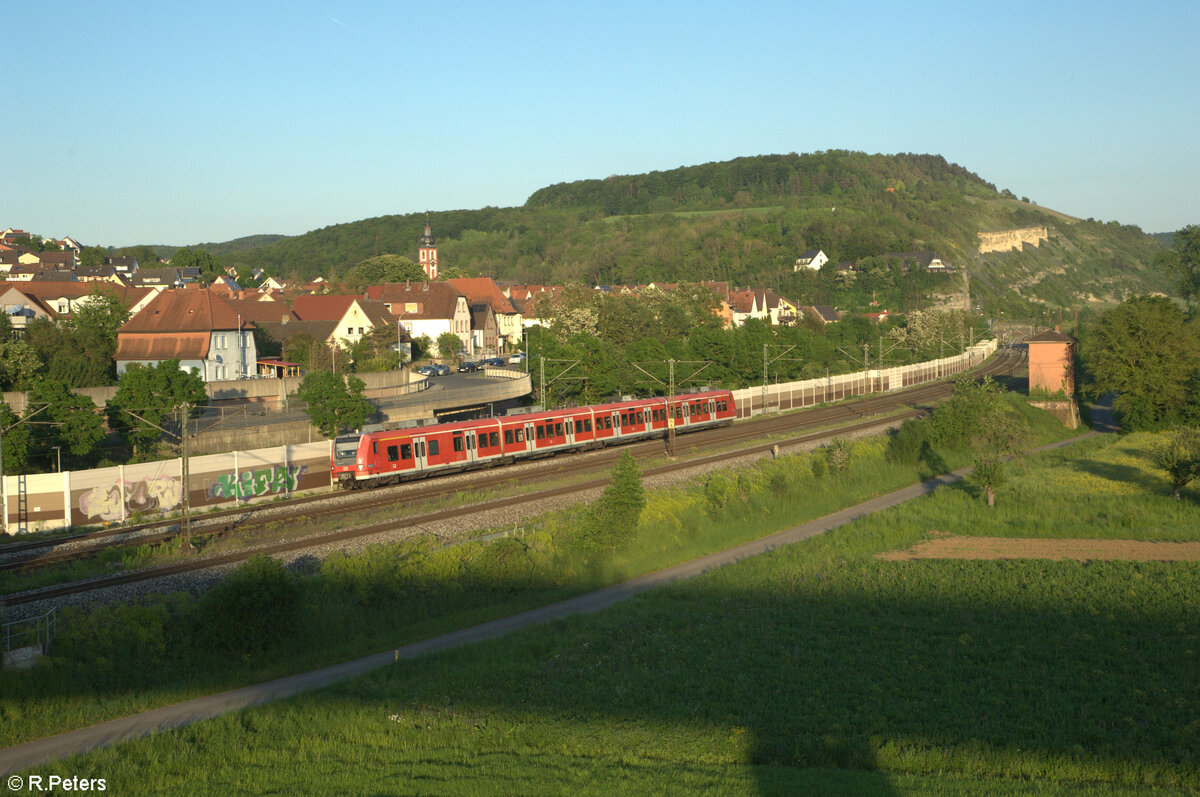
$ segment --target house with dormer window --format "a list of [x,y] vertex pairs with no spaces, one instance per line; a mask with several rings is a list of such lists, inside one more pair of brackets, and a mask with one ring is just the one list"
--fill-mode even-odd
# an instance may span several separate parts
[[196,288],[161,291],[144,309],[118,330],[118,344],[115,356],[118,376],[132,363],[154,365],[167,360],[178,359],[182,370],[196,369],[205,382],[233,380],[248,377],[256,372],[257,353],[253,335],[254,324],[244,319],[225,301],[211,292]]
[[407,282],[403,283],[388,283],[368,288],[366,298],[380,301],[399,322],[402,328],[414,339],[424,335],[435,341],[443,333],[452,332],[460,338],[464,350],[470,355],[476,354],[472,333],[472,317],[467,297],[447,282]]

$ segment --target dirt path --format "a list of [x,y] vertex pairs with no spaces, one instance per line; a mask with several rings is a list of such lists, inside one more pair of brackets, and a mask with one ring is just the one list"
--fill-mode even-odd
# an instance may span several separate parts
[[877,558],[889,561],[906,561],[920,559],[1006,560],[1010,559],[1148,561],[1200,561],[1200,542],[1154,542],[1123,540],[1083,539],[1048,539],[939,536],[902,551],[894,551],[880,554]]

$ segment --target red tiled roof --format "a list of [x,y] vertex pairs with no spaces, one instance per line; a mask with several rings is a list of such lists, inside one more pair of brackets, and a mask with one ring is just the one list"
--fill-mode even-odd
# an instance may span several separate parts
[[473,304],[480,303],[487,303],[495,313],[515,313],[515,309],[501,291],[495,281],[489,278],[454,278],[446,281],[468,297],[468,301]]
[[293,322],[299,320],[298,316],[283,303],[275,301],[261,301],[250,299],[222,299],[236,313],[241,315],[243,322],[250,322],[257,325],[263,323],[278,323],[286,319]]
[[[122,327],[118,333],[163,333],[200,332],[209,333],[215,330],[235,331],[238,327],[237,311],[226,301],[206,290],[194,288],[161,291],[145,308]],[[253,324],[243,317],[242,329],[252,328]]]
[[126,333],[119,334],[115,360],[139,360],[162,361],[174,358],[185,359],[205,359],[208,354],[211,334],[206,332],[191,332],[166,335]]
[[[409,283],[387,283],[381,286],[379,300],[389,305],[392,315],[410,318],[454,318],[458,300],[463,294],[447,282],[411,282]],[[414,312],[406,311],[405,306],[410,303],[415,304],[418,309]]]
[[327,320],[340,320],[346,313],[352,303],[360,297],[355,295],[302,295],[297,297],[293,306],[293,311],[298,319],[306,321]]

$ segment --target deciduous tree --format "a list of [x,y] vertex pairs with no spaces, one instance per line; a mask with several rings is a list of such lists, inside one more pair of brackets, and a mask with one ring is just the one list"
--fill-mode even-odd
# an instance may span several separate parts
[[439,355],[443,358],[451,358],[457,355],[459,351],[463,346],[462,340],[456,333],[450,332],[444,332],[439,335],[436,342]]
[[136,458],[163,435],[161,429],[168,415],[183,405],[200,406],[207,404],[208,399],[204,381],[194,370],[186,372],[180,369],[179,359],[172,359],[150,366],[132,363],[121,376],[117,393],[105,404],[109,425],[134,452]]
[[1096,326],[1082,334],[1081,351],[1098,393],[1117,393],[1114,408],[1123,427],[1129,431],[1159,428],[1173,423],[1183,415],[1187,406],[1195,397],[1190,394],[1189,385],[1195,377],[1200,356],[1200,345],[1195,327],[1187,325],[1183,312],[1166,297],[1139,296],[1130,299],[1103,314]]
[[37,382],[28,393],[25,417],[30,419],[31,433],[31,446],[30,457],[37,461],[52,456],[50,452],[56,447],[76,460],[83,461],[88,459],[103,436],[103,421],[90,397],[74,394],[62,380],[46,379]]
[[1155,464],[1165,470],[1170,478],[1175,499],[1181,501],[1181,490],[1195,479],[1200,478],[1200,429],[1193,427],[1185,427],[1177,430],[1152,450],[1151,456]]
[[374,411],[372,404],[362,395],[365,385],[362,380],[352,376],[347,377],[327,371],[317,371],[306,374],[297,392],[297,396],[306,403],[306,411],[313,423],[325,437],[333,437],[342,430],[359,428]]
[[379,285],[390,282],[403,282],[408,281],[425,282],[427,277],[423,269],[409,258],[392,254],[384,254],[363,260],[348,270],[342,278],[345,288],[352,293],[363,292],[368,286]]

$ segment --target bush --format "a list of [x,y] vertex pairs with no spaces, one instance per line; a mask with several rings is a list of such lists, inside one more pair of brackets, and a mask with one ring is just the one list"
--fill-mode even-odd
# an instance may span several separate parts
[[930,432],[928,424],[921,420],[908,420],[890,434],[885,456],[888,461],[898,465],[913,467],[928,455],[931,448],[929,440]]
[[297,579],[276,560],[264,555],[258,555],[248,560],[202,598],[198,607],[200,639],[217,651],[244,653],[261,652],[296,629],[299,623],[302,589]]
[[645,491],[641,482],[641,474],[635,459],[626,451],[621,456],[613,469],[611,482],[584,518],[584,532],[578,539],[579,546],[593,552],[617,550],[627,544],[636,536],[639,518],[646,503]]
[[827,457],[829,469],[839,475],[843,473],[849,465],[850,457],[850,447],[847,441],[841,438],[835,438],[827,448]]
[[719,518],[724,511],[726,507],[741,499],[737,477],[725,472],[718,472],[710,475],[703,486],[706,513],[712,518]]

